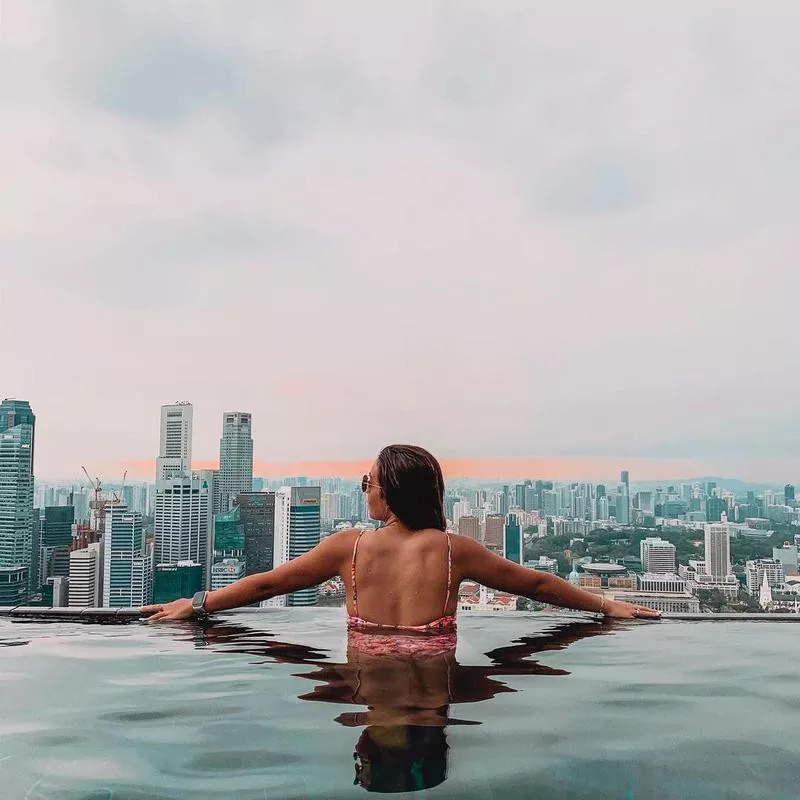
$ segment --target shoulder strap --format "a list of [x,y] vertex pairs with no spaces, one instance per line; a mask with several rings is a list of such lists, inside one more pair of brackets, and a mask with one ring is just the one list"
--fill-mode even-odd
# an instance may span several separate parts
[[447,588],[445,601],[444,603],[443,616],[446,614],[449,603],[451,591],[452,575],[452,551],[451,538],[449,533],[445,532],[447,540],[448,553],[447,566]]
[[357,537],[354,545],[351,563],[351,578],[353,597],[354,616],[358,617],[357,595],[356,576],[356,559],[359,542],[365,531],[363,529]]

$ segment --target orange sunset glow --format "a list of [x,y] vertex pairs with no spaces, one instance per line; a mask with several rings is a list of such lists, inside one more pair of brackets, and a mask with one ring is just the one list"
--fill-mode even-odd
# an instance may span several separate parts
[[[699,464],[691,460],[666,459],[566,457],[554,458],[539,457],[523,459],[493,458],[488,459],[468,458],[441,459],[441,464],[446,478],[507,479],[542,479],[598,481],[614,479],[622,469],[629,469],[635,478],[641,480],[663,480],[698,474],[702,471]],[[282,462],[254,461],[253,474],[260,477],[275,478],[291,476],[358,478],[371,468],[372,459],[342,461],[314,461]],[[126,468],[130,479],[154,480],[155,462],[150,459],[109,464],[104,471],[107,475],[121,474]],[[193,462],[194,469],[217,469],[218,462],[209,460]]]

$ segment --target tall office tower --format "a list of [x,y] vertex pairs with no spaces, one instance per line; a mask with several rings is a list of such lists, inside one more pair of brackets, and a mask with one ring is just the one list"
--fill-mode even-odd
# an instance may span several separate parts
[[154,518],[155,560],[157,566],[176,565],[180,562],[191,562],[202,567],[203,585],[207,585],[210,578],[210,567],[208,560],[211,490],[206,479],[196,473],[162,480],[157,483]]
[[34,478],[33,473],[34,459],[35,417],[27,401],[7,399],[0,403],[0,605],[16,605],[26,602],[32,589],[30,582],[33,555],[32,542],[34,519]]
[[458,525],[458,535],[467,536],[477,541],[481,541],[480,528],[480,520],[478,516],[464,515],[459,518]]
[[39,584],[44,585],[49,577],[69,577],[70,553],[72,542],[72,533],[74,522],[74,508],[70,506],[45,507],[40,518],[39,535]]
[[33,595],[36,589],[41,586],[40,573],[40,560],[41,550],[40,546],[41,538],[41,530],[43,511],[41,508],[35,507],[33,511],[31,561],[29,576],[29,584],[31,588],[31,594]]
[[641,491],[636,494],[637,506],[642,512],[644,514],[651,515],[655,515],[655,497],[653,491]]
[[620,524],[630,524],[631,518],[631,504],[630,491],[629,470],[622,470],[620,478],[620,485],[623,487],[621,493],[618,488],[618,495],[622,495],[621,500],[622,508],[618,499],[617,520]]
[[790,505],[796,498],[795,486],[791,484],[786,484],[784,488],[784,501],[786,505]]
[[596,504],[596,517],[598,520],[605,521],[609,519],[610,512],[609,511],[609,501],[607,496],[597,497]]
[[[246,575],[252,575],[272,569],[274,565],[276,501],[274,492],[265,492],[255,493],[239,493],[236,499],[236,504],[238,508],[244,537],[244,557],[246,568]],[[317,533],[315,545],[319,540],[320,523],[319,516],[319,493],[317,493],[316,519]]]
[[458,500],[453,507],[453,518],[452,520],[454,529],[459,529],[460,519],[465,516],[470,516],[471,510],[469,502],[465,500]]
[[329,492],[323,492],[321,496],[321,518],[323,525],[330,525],[335,520],[340,518],[341,502],[342,496],[337,493]]
[[[275,524],[274,543],[273,566],[277,567],[289,560],[290,531],[292,496],[292,488],[285,486],[275,492]],[[287,605],[288,596],[277,596],[262,602],[263,607],[283,607]]]
[[709,497],[706,501],[706,520],[709,522],[719,522],[724,514],[727,512],[727,505],[720,497]]
[[720,523],[710,523],[705,525],[705,555],[706,573],[714,577],[725,577],[731,573],[730,548],[730,536],[729,527],[726,520]]
[[486,547],[494,549],[499,552],[502,552],[504,544],[504,538],[503,533],[505,521],[505,514],[490,514],[486,516],[484,536],[484,543]]
[[522,564],[524,557],[524,550],[522,532],[521,527],[515,514],[508,514],[505,522],[503,534],[503,553],[505,558],[518,564]]
[[777,505],[779,496],[778,493],[770,490],[765,490],[763,494],[763,501],[765,516],[768,508],[773,505]]
[[135,607],[150,603],[152,595],[153,553],[152,542],[144,539],[141,515],[131,511],[121,503],[111,503],[105,509],[105,529],[103,545],[103,607]]
[[73,493],[72,505],[75,511],[74,512],[76,523],[84,523],[88,522],[90,517],[89,512],[89,508],[90,498],[88,492],[84,489],[79,489]]
[[[284,487],[281,491],[288,500],[288,521],[285,500],[279,508],[276,502],[276,524],[280,513],[281,524],[286,526],[285,532],[288,543],[288,560],[294,559],[314,548],[320,542],[321,528],[320,511],[321,487],[294,486]],[[287,599],[287,606],[313,606],[317,604],[318,590],[316,586],[290,594]]]
[[508,513],[509,505],[509,486],[503,486],[501,491],[497,497],[497,506],[496,504],[497,513],[504,516]]
[[525,492],[526,488],[527,488],[525,484],[517,484],[514,488],[514,505],[518,508],[525,510]]
[[532,486],[525,486],[524,491],[523,507],[525,511],[529,511],[536,510],[538,507],[536,489]]
[[596,498],[599,499],[606,497],[606,487],[602,484],[598,484],[596,487]]
[[544,490],[542,494],[542,506],[545,516],[556,516],[558,512],[558,508],[559,496],[557,491],[551,490]]
[[252,422],[251,414],[242,412],[226,412],[223,416],[223,429],[220,444],[219,494],[220,498],[220,512],[230,510],[233,506],[237,495],[241,493],[249,493],[253,491],[253,455]]
[[660,574],[676,572],[676,549],[675,545],[658,537],[648,537],[640,542],[640,555],[643,572]]
[[482,509],[487,501],[487,494],[485,490],[477,490],[475,493],[475,502],[474,507],[477,509]]
[[102,585],[103,543],[97,542],[80,549],[74,550],[69,554],[69,605],[76,607],[100,607],[103,599]]
[[192,445],[193,406],[187,402],[182,402],[161,407],[160,439],[159,452],[157,459],[156,477],[157,481],[188,475],[191,471]]

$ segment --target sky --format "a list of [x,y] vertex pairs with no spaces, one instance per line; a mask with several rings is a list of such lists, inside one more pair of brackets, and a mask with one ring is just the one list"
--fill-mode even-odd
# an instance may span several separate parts
[[189,399],[194,405],[194,458],[208,464],[217,458],[224,410],[252,412],[257,469],[276,473],[338,464],[352,473],[392,440],[421,443],[458,471],[525,477],[608,476],[633,463],[632,479],[715,473],[755,480],[800,480],[796,311],[800,294],[797,210],[800,205],[800,5],[794,2],[515,2],[240,2],[87,0],[77,3],[0,0],[0,316],[3,332],[0,395],[28,399],[37,415],[36,472],[39,477],[76,476],[82,463],[111,480],[128,465],[135,475],[153,475],[161,404]]

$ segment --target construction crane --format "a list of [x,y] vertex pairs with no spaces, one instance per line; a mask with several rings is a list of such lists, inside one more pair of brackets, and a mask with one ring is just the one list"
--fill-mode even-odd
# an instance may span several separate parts
[[115,503],[119,503],[124,502],[123,491],[125,487],[128,472],[127,469],[124,472],[119,492],[119,494],[115,491],[112,493]]
[[92,479],[84,465],[81,468],[88,481],[93,492],[94,498],[90,503],[91,517],[90,523],[91,529],[100,533],[104,533],[105,521],[105,510],[110,501],[102,498],[102,485],[99,478]]

